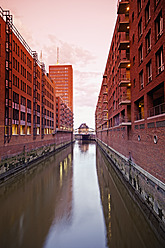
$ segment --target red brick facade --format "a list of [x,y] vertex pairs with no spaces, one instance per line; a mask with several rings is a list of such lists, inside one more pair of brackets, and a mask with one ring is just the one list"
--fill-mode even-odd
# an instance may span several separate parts
[[64,103],[63,99],[59,96],[57,97],[56,98],[56,130],[60,130],[73,131],[73,114],[69,107]]
[[141,0],[131,1],[118,1],[118,15],[111,44],[108,58],[105,70],[95,113],[97,137],[121,154],[132,159],[132,161],[163,182],[165,182],[165,170],[164,168],[165,154],[165,84],[164,80],[165,76],[164,66],[165,54],[165,35],[164,31],[165,23],[165,2],[162,0]]
[[[42,146],[48,144],[52,144],[54,141],[54,135],[56,132],[56,105],[55,86],[55,82],[50,78],[46,72],[44,63],[39,61],[37,53],[32,51],[26,42],[12,23],[12,17],[9,11],[5,11],[0,7],[0,97],[1,101],[0,116],[0,157],[10,156],[22,150],[21,146],[25,145],[28,151],[31,148]],[[64,132],[59,134],[65,139],[65,133]],[[66,135],[66,137],[70,139],[70,135]]]
[[73,72],[72,65],[62,65],[58,64],[56,65],[50,65],[49,68],[49,75],[53,81],[54,80],[56,82],[55,86],[56,96],[60,96],[63,100],[63,101],[70,109],[73,113]]

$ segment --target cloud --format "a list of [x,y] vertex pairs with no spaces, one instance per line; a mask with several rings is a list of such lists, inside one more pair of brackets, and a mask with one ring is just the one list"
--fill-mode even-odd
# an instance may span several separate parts
[[45,58],[43,58],[43,61],[46,61],[46,65],[56,64],[57,60],[57,47],[59,47],[59,62],[62,64],[72,64],[73,68],[73,77],[74,85],[73,83],[74,91],[73,89],[74,95],[74,101],[75,109],[82,106],[85,107],[95,107],[100,86],[100,83],[102,79],[102,75],[101,72],[93,71],[95,63],[97,62],[97,58],[89,51],[70,43],[64,42],[60,40],[55,36],[51,34],[48,36],[49,40],[48,44],[44,45],[43,50],[45,54]]
[[74,96],[77,108],[79,106],[83,106],[94,107],[96,104],[98,94],[100,86],[101,74],[102,73],[96,72],[87,72],[75,71],[74,75],[75,75],[74,83],[75,81],[74,90]]
[[49,34],[48,36],[48,40],[47,44],[44,45],[43,50],[44,51],[46,60],[48,64],[56,64],[57,60],[57,47],[59,47],[59,62],[62,64],[71,64],[76,67],[80,67],[78,66],[85,67],[92,63],[96,60],[96,57],[89,52],[89,51],[82,48],[73,44],[68,43],[58,39],[56,36]]
[[22,23],[21,16],[20,16],[16,14],[14,16],[14,25],[23,38],[26,42],[31,48],[32,50],[32,47],[36,47],[35,44],[35,42],[33,38],[32,33],[29,29],[30,28],[28,28]]

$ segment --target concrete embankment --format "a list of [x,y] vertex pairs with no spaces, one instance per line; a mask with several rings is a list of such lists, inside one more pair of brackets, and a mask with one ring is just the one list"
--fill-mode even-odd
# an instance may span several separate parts
[[63,149],[75,141],[73,140],[74,141],[69,141],[61,143],[57,145],[56,144],[52,144],[34,149],[27,152],[25,151],[17,155],[5,159],[1,161],[0,166],[0,184],[2,184],[7,181],[7,180],[19,175],[20,173],[33,167],[36,163],[37,162],[45,158],[62,149]]
[[165,185],[159,180],[154,177],[146,171],[139,166],[133,163],[132,161],[116,151],[100,140],[96,138],[96,141],[109,161],[110,161],[118,175],[121,180],[127,189],[129,193],[139,206],[145,216],[157,235],[165,242]]

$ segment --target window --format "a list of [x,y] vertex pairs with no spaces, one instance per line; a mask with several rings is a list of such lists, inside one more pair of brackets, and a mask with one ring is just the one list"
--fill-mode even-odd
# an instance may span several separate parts
[[31,135],[31,126],[27,126],[27,135]]
[[18,122],[19,118],[19,110],[15,109],[13,109],[13,120],[17,120]]
[[146,66],[147,76],[147,83],[150,83],[152,80],[152,66],[151,59]]
[[24,83],[21,79],[21,90],[25,92],[26,94],[26,83]]
[[144,118],[144,97],[141,98],[135,102],[134,106],[135,108],[135,120],[145,119]]
[[138,34],[139,40],[142,35],[142,18],[139,22],[138,27]]
[[139,49],[139,63],[141,64],[143,61],[143,49],[142,44]]
[[157,6],[160,0],[155,0],[155,6]]
[[156,19],[155,24],[156,38],[157,41],[163,33],[163,22],[162,11],[161,11]]
[[145,9],[145,21],[146,25],[147,25],[151,17],[150,14],[150,1],[149,1]]
[[31,109],[31,101],[27,99],[27,108],[30,109]]
[[32,88],[31,87],[27,85],[27,94],[31,96],[32,94]]
[[41,128],[37,127],[37,135],[41,134],[40,133],[40,129]]
[[41,94],[37,93],[37,97],[36,97],[39,102],[40,100],[40,95]]
[[156,54],[156,60],[157,74],[162,73],[160,72],[164,71],[164,67],[163,54],[163,47],[161,47]]
[[137,1],[138,5],[138,14],[139,14],[142,8],[142,0],[139,0]]
[[25,125],[20,125],[20,135],[25,135]]
[[12,126],[12,135],[18,135],[18,125],[14,124]]
[[148,54],[151,50],[151,29],[146,36],[146,53]]
[[135,55],[133,58],[133,65],[135,65]]
[[31,114],[29,113],[27,113],[27,122],[30,123],[31,123]]
[[113,94],[113,110],[115,110],[115,91]]
[[20,49],[18,45],[18,54],[17,52],[18,56],[20,56]]
[[13,91],[13,102],[19,104],[19,94],[18,94]]
[[132,14],[132,23],[134,20],[134,11]]
[[15,51],[15,41],[13,39],[13,51]]
[[133,85],[134,89],[136,85],[136,82],[134,78],[133,80]]
[[40,118],[41,117],[37,116],[37,124],[40,124]]
[[21,97],[21,105],[26,106],[26,98],[22,96]]
[[144,84],[143,73],[143,69],[139,74],[139,78],[140,90],[144,88]]
[[37,103],[37,112],[40,113],[40,107]]
[[133,45],[134,43],[134,35],[133,33],[132,40]]
[[19,88],[19,78],[13,74],[13,85]]
[[23,112],[21,112],[21,120],[25,121],[25,113]]

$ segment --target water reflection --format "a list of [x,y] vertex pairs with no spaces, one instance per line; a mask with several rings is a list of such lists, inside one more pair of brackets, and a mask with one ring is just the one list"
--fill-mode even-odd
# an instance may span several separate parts
[[65,221],[70,223],[72,218],[72,181],[73,173],[72,160],[73,156],[72,147],[68,147],[68,148],[49,158],[46,161],[42,162],[37,166],[23,174],[15,180],[0,188],[0,213],[1,211],[0,220],[0,247],[4,247],[8,248],[12,247],[42,247],[53,221],[57,219],[61,219],[65,217]]
[[99,183],[101,198],[106,226],[107,232],[107,241],[108,247],[115,248],[128,247],[126,248],[138,247],[136,248],[148,247],[150,248],[163,247],[161,243],[156,239],[155,235],[139,209],[128,193],[116,174],[98,147],[97,148],[96,158],[97,164],[97,171]]
[[78,141],[79,147],[82,153],[85,152],[87,152],[89,148],[89,144],[92,144],[88,141],[84,140],[80,140]]
[[5,187],[0,187],[0,247],[5,248],[31,247],[40,248],[102,248],[109,247],[114,248],[131,247],[151,247],[161,247],[150,229],[141,213],[130,197],[111,167],[107,171],[107,161],[96,146],[95,143],[83,142],[75,143],[74,148],[70,146],[57,154],[48,158],[32,168],[6,184]]
[[75,144],[74,148],[73,165],[73,191],[72,214],[72,222],[68,224],[65,223],[64,219],[59,220],[54,223],[51,227],[44,246],[46,248],[59,247],[66,248],[106,248],[105,231],[105,226],[100,199],[96,169],[96,153],[95,144],[80,141]]

